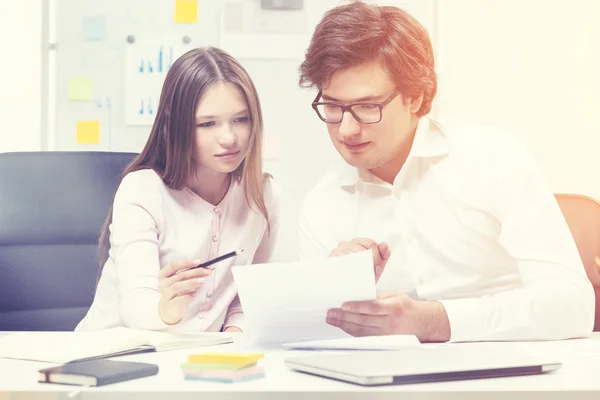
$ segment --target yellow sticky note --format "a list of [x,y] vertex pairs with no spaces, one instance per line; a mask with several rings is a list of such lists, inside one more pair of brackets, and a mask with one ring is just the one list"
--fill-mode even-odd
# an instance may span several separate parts
[[93,82],[92,78],[88,77],[74,77],[69,80],[68,97],[70,100],[83,101],[88,101],[92,100],[93,96]]
[[198,0],[175,0],[175,19],[174,17],[176,23],[196,23],[198,19]]
[[200,354],[192,354],[188,355],[188,363],[197,363],[220,364],[245,365],[255,363],[260,359],[264,357],[264,355],[260,353],[204,353]]
[[99,121],[78,121],[76,125],[76,140],[77,144],[99,144]]

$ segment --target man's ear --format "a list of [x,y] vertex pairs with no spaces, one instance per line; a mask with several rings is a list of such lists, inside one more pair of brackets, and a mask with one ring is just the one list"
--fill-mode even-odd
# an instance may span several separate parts
[[413,114],[418,112],[420,110],[423,100],[423,93],[421,93],[418,97],[414,98],[407,98],[407,102],[409,103],[410,110]]

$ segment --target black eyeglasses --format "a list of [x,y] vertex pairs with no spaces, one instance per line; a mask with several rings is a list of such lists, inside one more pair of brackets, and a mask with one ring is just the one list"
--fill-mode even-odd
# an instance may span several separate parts
[[372,124],[380,122],[382,118],[382,109],[394,99],[400,92],[397,88],[391,95],[381,102],[364,102],[345,105],[335,102],[320,102],[316,101],[321,97],[322,93],[320,90],[312,103],[312,107],[322,121],[332,124],[336,124],[341,123],[345,112],[349,111],[358,122],[365,124]]

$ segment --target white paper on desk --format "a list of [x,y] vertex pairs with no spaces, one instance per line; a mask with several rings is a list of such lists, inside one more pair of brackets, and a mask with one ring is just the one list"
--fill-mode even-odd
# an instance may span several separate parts
[[233,267],[232,270],[247,324],[256,341],[280,343],[343,338],[351,336],[340,329],[325,323],[328,309],[341,307],[344,302],[372,300],[376,299],[376,289],[372,254],[369,250],[361,252],[312,262],[302,262],[259,264]]
[[420,346],[421,344],[417,337],[413,335],[386,335],[384,336],[375,336],[353,337],[338,339],[321,340],[290,343],[285,343],[281,346],[288,349],[313,349],[336,350],[398,350],[407,348]]

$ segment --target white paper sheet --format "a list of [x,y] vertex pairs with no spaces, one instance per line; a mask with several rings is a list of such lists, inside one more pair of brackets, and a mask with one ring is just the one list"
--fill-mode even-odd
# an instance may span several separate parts
[[325,259],[317,262],[304,262],[261,264],[232,267],[233,274],[248,327],[257,341],[280,343],[343,338],[351,336],[340,329],[326,324],[326,314],[329,309],[339,307],[346,301],[354,301],[375,300],[376,290],[371,250],[358,253]]
[[346,350],[397,350],[420,346],[421,344],[417,337],[413,335],[387,335],[383,336],[376,336],[354,337],[338,339],[323,340],[289,343],[284,343],[283,347],[287,349],[305,349]]

